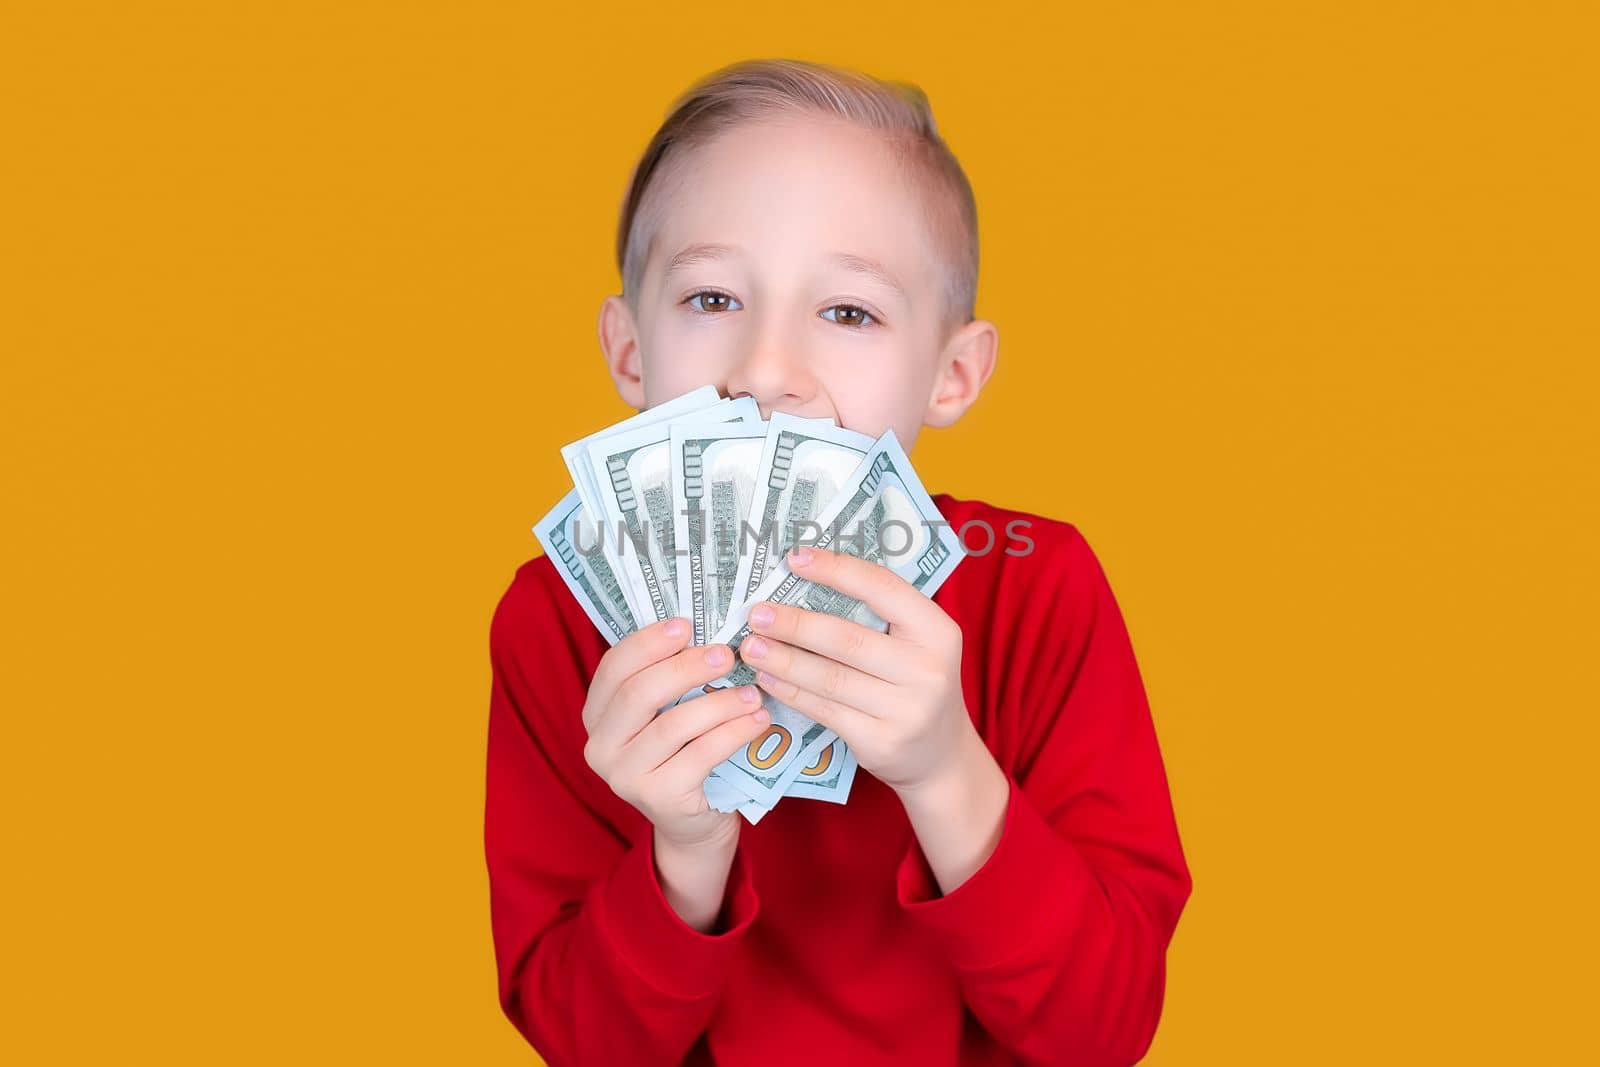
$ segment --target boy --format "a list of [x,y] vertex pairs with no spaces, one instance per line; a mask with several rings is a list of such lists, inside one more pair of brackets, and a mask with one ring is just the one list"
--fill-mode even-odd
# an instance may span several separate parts
[[[862,769],[847,805],[786,801],[753,827],[707,806],[701,785],[712,768],[763,731],[767,720],[754,686],[725,690],[655,715],[687,689],[725,674],[734,661],[727,645],[689,646],[685,619],[647,625],[609,648],[543,556],[521,566],[494,614],[485,832],[501,1007],[550,1064],[1128,1064],[1148,1049],[1163,1005],[1166,948],[1191,889],[1145,694],[1121,615],[1096,557],[1072,524],[939,494],[934,500],[969,554],[931,600],[876,563],[804,548],[786,558],[795,572],[862,600],[890,625],[886,633],[793,606],[753,616],[741,655],[759,669],[758,686],[833,730],[852,748]],[[908,452],[922,426],[949,426],[974,402],[995,365],[997,328],[972,316],[977,270],[976,213],[970,188],[916,89],[810,63],[740,63],[707,77],[681,98],[637,166],[617,236],[623,293],[603,301],[598,332],[611,377],[625,401],[641,410],[707,382],[772,411],[823,418],[875,437],[891,427]]]

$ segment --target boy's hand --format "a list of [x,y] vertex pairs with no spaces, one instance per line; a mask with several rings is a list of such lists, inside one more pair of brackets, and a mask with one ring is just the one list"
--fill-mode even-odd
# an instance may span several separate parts
[[962,633],[944,611],[889,568],[848,555],[810,548],[797,550],[788,560],[792,572],[862,601],[889,624],[887,634],[822,612],[769,603],[752,607],[747,618],[753,632],[740,643],[740,655],[758,669],[758,683],[778,699],[834,731],[850,746],[860,765],[894,789],[906,811],[914,833],[943,893],[952,892],[984,864],[998,844],[1009,799],[1009,782],[972,723],[965,704],[960,675]]
[[759,704],[760,695],[752,685],[717,691],[656,714],[689,689],[726,674],[734,662],[728,645],[684,646],[691,630],[687,619],[672,618],[649,625],[623,638],[603,655],[592,678],[582,716],[589,735],[584,751],[586,762],[619,796],[640,811],[655,827],[659,863],[665,850],[677,856],[709,846],[724,846],[729,855],[737,837],[739,814],[715,812],[706,801],[702,784],[713,768],[760,734],[771,718]]
[[966,710],[960,675],[962,636],[960,628],[941,608],[888,568],[850,555],[804,547],[790,554],[787,564],[795,574],[861,600],[890,626],[883,634],[854,621],[788,605],[765,603],[752,607],[747,620],[754,633],[740,643],[740,657],[758,670],[758,684],[783,702],[834,731],[850,746],[860,765],[906,798],[947,777],[976,769],[987,754]]

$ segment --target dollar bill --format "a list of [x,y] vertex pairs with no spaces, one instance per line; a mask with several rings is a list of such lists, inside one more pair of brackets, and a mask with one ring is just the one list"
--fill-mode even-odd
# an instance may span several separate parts
[[703,789],[709,806],[718,811],[727,812],[739,811],[751,824],[757,823],[764,815],[772,810],[772,806],[763,805],[751,799],[727,783],[714,772],[704,782]]
[[[574,486],[532,530],[583,611],[611,645],[644,624],[677,614],[691,618],[694,643],[726,642],[737,652],[749,631],[745,621],[754,602],[773,600],[835,615],[882,631],[888,625],[864,603],[789,573],[782,552],[797,541],[811,541],[888,566],[930,597],[962,558],[961,545],[933,505],[891,432],[875,442],[832,422],[779,414],[762,424],[754,400],[730,401],[704,386],[562,448]],[[804,714],[763,693],[772,721],[763,735],[714,770],[703,785],[708,803],[757,823],[785,796],[844,803],[859,768],[847,744]],[[680,697],[676,703],[754,680],[754,672],[738,657],[727,675]]]
[[847,802],[857,768],[857,761],[842,738],[835,738],[807,763],[785,788],[784,796],[814,799],[840,804]]
[[[576,489],[590,516],[600,521],[605,518],[599,484],[588,464],[588,446],[607,437],[621,434],[710,407],[723,399],[715,386],[706,385],[660,403],[622,421],[564,446],[561,455]],[[644,617],[637,603],[631,583],[624,582],[623,593],[628,599],[631,612],[636,620]],[[613,547],[607,550],[620,557],[622,549]],[[614,527],[606,536],[617,537],[618,532]]]
[[[776,788],[778,797],[801,797],[843,804],[847,800],[857,765],[843,740],[822,738],[808,746],[783,775]],[[753,824],[776,806],[777,799],[756,800],[747,796],[714,771],[704,786],[709,804],[717,810],[727,812],[738,811]]]
[[767,422],[731,424],[700,421],[678,421],[671,424],[670,444],[677,601],[681,614],[692,620],[694,644],[704,644],[720,628],[733,601],[740,558],[740,525],[748,511],[757,468],[768,433]]
[[533,532],[583,610],[612,646],[638,626],[608,557],[600,550],[598,525],[583,503],[575,487],[533,527]]
[[829,503],[873,443],[872,437],[836,426],[830,421],[807,419],[775,412],[769,421],[769,431],[756,472],[756,491],[746,518],[747,530],[741,530],[735,600],[746,600],[762,582],[776,558],[798,539]]
[[[964,557],[960,542],[923,487],[891,429],[870,448],[833,501],[816,520],[823,532],[814,542],[822,548],[855,555],[887,566],[928,597],[934,594]],[[808,717],[768,695],[765,702],[773,717],[767,731],[716,768],[719,777],[757,801],[774,804],[795,776],[788,772],[803,752],[815,753],[836,735]],[[861,601],[793,574],[780,559],[753,594],[734,608],[712,641],[729,644],[736,652],[751,632],[747,620],[750,607],[762,601],[792,605],[852,620],[882,632],[888,624]],[[683,697],[754,682],[755,669],[738,659],[727,675]]]
[[587,448],[590,443],[608,436],[624,433],[711,406],[723,399],[715,386],[705,385],[646,409],[628,418],[562,447],[561,454],[569,474],[585,505],[595,515],[599,501],[597,486],[587,467]]
[[736,400],[722,399],[708,407],[619,434],[607,435],[587,445],[589,468],[597,475],[601,510],[608,521],[617,524],[624,537],[618,547],[623,581],[632,584],[639,622],[645,625],[677,615],[676,547],[674,536],[670,427],[680,421],[760,424],[759,409],[754,399],[747,397]]

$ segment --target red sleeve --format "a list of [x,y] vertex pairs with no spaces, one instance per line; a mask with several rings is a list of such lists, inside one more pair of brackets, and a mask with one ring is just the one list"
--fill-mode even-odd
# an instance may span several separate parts
[[585,646],[554,602],[536,561],[520,572],[496,610],[490,633],[492,683],[489,712],[484,833],[500,1003],[509,1020],[552,1067],[568,1065],[678,1063],[705,1029],[726,981],[729,958],[757,913],[757,899],[742,853],[736,853],[720,923],[712,935],[688,927],[666,901],[656,874],[647,822],[615,797],[584,763],[581,711],[593,665],[584,666]]
[[1038,551],[1059,555],[1054,572],[1032,586],[1026,623],[985,653],[1009,671],[1028,671],[1020,699],[1030,744],[1006,767],[1011,792],[998,845],[983,867],[944,897],[915,840],[898,868],[900,906],[933,933],[957,970],[968,1006],[996,1039],[1026,1064],[1131,1064],[1143,1057],[1153,1038],[1164,998],[1166,950],[1192,885],[1182,852],[1148,704],[1124,622],[1100,565],[1076,529],[1065,523],[1061,545],[1040,541]]

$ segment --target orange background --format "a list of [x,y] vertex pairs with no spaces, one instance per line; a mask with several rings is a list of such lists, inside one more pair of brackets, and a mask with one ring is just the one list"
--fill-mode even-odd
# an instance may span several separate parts
[[820,59],[921,83],[979,195],[984,260],[978,311],[1001,326],[1001,365],[978,407],[954,430],[925,433],[914,458],[929,487],[1074,521],[1106,565],[1141,657],[1196,888],[1171,949],[1167,1008],[1148,1064],[1530,1062],[1591,1047],[1596,619],[1596,328],[1593,25],[1579,4],[1140,4],[1102,10],[902,5],[721,6],[234,2],[10,5],[0,20],[0,214],[4,583],[5,1013],[0,1058],[15,1063],[529,1063],[530,1053],[496,1006],[480,834],[489,616],[515,567],[538,551],[528,528],[566,487],[558,446],[627,413],[605,379],[593,328],[599,300],[618,286],[609,254],[627,171],[673,95],[712,67],[758,54]]

